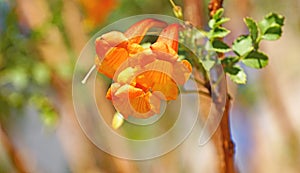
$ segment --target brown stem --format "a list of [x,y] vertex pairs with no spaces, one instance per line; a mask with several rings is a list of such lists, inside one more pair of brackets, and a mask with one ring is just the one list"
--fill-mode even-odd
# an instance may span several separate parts
[[222,162],[223,168],[223,172],[228,173],[235,173],[236,171],[234,163],[235,145],[231,137],[230,121],[230,117],[231,99],[229,95],[228,94],[226,102],[225,109],[220,125],[221,132],[222,146],[224,154],[224,159]]
[[[225,109],[223,115],[220,125],[219,129],[217,130],[216,135],[219,136],[216,140],[217,140],[216,143],[219,148],[218,149],[221,161],[221,167],[220,165],[221,171],[219,172],[226,173],[233,173],[237,172],[235,168],[234,161],[235,145],[233,141],[231,136],[230,121],[230,116],[231,102],[230,104],[231,98],[229,94],[228,94],[227,95]],[[222,8],[223,0],[211,0],[208,7],[210,17],[212,17],[216,12],[219,8]],[[222,59],[224,58],[224,54],[218,54],[219,58]]]
[[3,127],[2,127],[0,123],[0,140],[3,146],[3,147],[7,153],[11,158],[11,162],[16,170],[16,171],[20,173],[24,173],[28,172],[27,168],[26,167],[22,161],[20,154],[18,152],[15,147],[10,138]]
[[201,0],[184,0],[184,16],[186,17],[185,20],[187,20],[193,24],[195,26],[199,28],[202,28],[203,26],[203,7],[203,1]]
[[209,12],[210,17],[211,17],[215,14],[218,9],[222,8],[223,0],[211,0],[208,6]]

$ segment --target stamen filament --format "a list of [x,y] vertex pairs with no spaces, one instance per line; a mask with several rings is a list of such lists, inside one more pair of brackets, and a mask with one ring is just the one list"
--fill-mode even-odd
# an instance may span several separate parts
[[84,84],[88,81],[87,80],[91,74],[96,68],[96,65],[93,65],[90,69],[89,71],[81,82],[83,84]]
[[171,4],[173,7],[174,8],[176,8],[176,5],[173,0],[169,0]]

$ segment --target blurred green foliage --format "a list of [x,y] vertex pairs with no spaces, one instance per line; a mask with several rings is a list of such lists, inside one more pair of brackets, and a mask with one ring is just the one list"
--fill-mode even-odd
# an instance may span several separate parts
[[36,32],[32,32],[27,28],[21,25],[13,3],[0,2],[1,19],[0,42],[0,115],[2,120],[11,114],[16,109],[20,115],[26,106],[28,106],[28,101],[32,99],[34,100],[33,105],[35,107],[41,112],[41,118],[49,125],[54,123],[58,116],[52,105],[50,100],[46,96],[51,89],[49,85],[51,78],[51,70],[44,62],[40,60],[39,55],[36,50],[35,45],[37,38]]

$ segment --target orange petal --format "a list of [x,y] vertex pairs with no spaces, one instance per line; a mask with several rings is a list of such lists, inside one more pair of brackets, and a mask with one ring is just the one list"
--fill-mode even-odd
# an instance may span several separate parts
[[164,98],[160,98],[168,101],[169,100],[176,100],[178,95],[178,88],[176,84],[169,76],[163,75],[162,76],[167,79],[164,81],[166,81],[163,85],[161,84],[156,83],[153,87],[152,90],[155,91],[161,92],[163,94]]
[[176,69],[173,74],[173,78],[179,85],[183,85],[189,78],[191,74],[192,70],[192,66],[191,65],[187,60],[182,60],[184,61],[176,62],[174,64],[174,69]]
[[159,27],[161,28],[166,26],[166,23],[162,21],[154,19],[145,19],[138,22],[133,25],[124,33],[127,38],[131,40],[129,41],[132,43],[140,43],[142,40],[144,36],[150,28],[155,27]]
[[130,56],[132,56],[138,53],[143,51],[144,49],[142,46],[136,43],[131,43],[133,44],[128,44],[128,47],[127,48]]
[[113,92],[113,96],[121,98],[125,98],[124,99],[125,102],[127,98],[130,99],[141,96],[143,94],[144,94],[143,90],[139,88],[137,88],[131,85],[126,84],[124,85],[119,88],[118,89],[114,94]]
[[130,84],[134,82],[134,78],[136,73],[137,73],[138,69],[135,67],[127,67],[127,68],[123,70],[117,75],[116,76],[117,79],[115,81],[122,84]]
[[147,94],[142,95],[131,100],[131,106],[132,106],[134,110],[133,111],[132,116],[139,118],[147,118],[154,115],[160,111],[160,99],[153,95],[149,92],[145,93]]
[[95,43],[96,49],[97,54],[100,59],[104,58],[105,54],[109,51],[110,48],[115,47],[122,47],[126,48],[128,43],[128,39],[125,37],[123,33],[116,31],[111,31],[111,32],[104,34],[96,39]]
[[176,84],[172,78],[173,68],[172,64],[170,62],[166,61],[156,60],[156,61],[145,66],[145,72],[139,75],[136,79],[137,86],[143,86],[143,88],[148,88],[148,90],[156,91],[161,92],[164,97],[160,98],[162,99],[169,100],[174,100],[177,98],[178,92],[178,88]]
[[108,52],[98,68],[98,71],[103,74],[110,78],[114,78],[113,77],[116,71],[119,67],[129,56],[127,50],[123,48],[114,47]]
[[151,47],[150,47],[154,54],[156,54],[158,59],[164,60],[167,61],[176,61],[178,57],[177,51],[176,53],[171,47],[166,44],[162,42],[157,42],[153,44],[152,43]]
[[178,50],[178,43],[179,31],[181,27],[181,25],[175,23],[173,24],[172,24],[167,27],[161,32],[159,37],[156,42],[162,42],[169,46],[177,52]]
[[106,96],[107,99],[112,100],[113,94],[122,86],[118,83],[113,83],[108,90]]
[[155,54],[154,55],[150,49],[147,49],[142,52],[136,54],[132,57],[129,59],[128,60],[128,66],[134,67],[139,66],[143,67],[144,66],[156,60],[157,56]]
[[111,95],[110,99],[111,98],[114,105],[117,110],[126,118],[130,115],[139,118],[146,118],[155,114],[155,113],[159,113],[160,107],[160,99],[154,95],[153,95],[149,92],[146,93],[142,90],[131,85],[126,84],[121,86],[117,83],[113,83],[111,87],[107,93],[107,97],[108,99],[110,94]]
[[[156,55],[152,54],[151,49],[149,53],[146,49],[145,51],[142,52],[137,54],[132,57],[129,58],[124,62],[122,64],[118,69],[115,74],[113,80],[118,82],[131,84],[136,85],[134,84],[133,84],[134,80],[133,80],[136,76],[141,70],[141,66],[142,67],[156,60]],[[135,69],[134,71],[131,69]],[[125,79],[126,77],[126,80],[122,80]],[[121,74],[121,78],[120,76]]]
[[130,101],[132,108],[133,106],[134,112],[137,112],[137,114],[141,113],[145,113],[149,112],[151,108],[149,98],[149,94],[147,95],[144,94],[144,95],[137,97],[131,100],[131,103]]
[[150,94],[149,99],[150,97],[150,103],[151,109],[154,113],[159,114],[160,112],[160,108],[161,102],[160,98],[156,96],[156,95],[149,92]]

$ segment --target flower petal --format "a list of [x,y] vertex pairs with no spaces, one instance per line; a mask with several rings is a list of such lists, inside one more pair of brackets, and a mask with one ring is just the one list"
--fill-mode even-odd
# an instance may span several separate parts
[[133,44],[128,44],[128,47],[127,48],[130,56],[132,56],[138,53],[143,51],[144,49],[142,46],[136,43],[131,43]]
[[138,22],[133,25],[124,33],[126,37],[130,40],[131,43],[140,43],[142,40],[144,36],[150,28],[155,27],[157,27],[162,28],[166,26],[166,23],[162,21],[154,19],[145,19]]
[[144,72],[137,76],[136,81],[136,85],[139,86],[143,86],[141,87],[146,88],[149,90],[161,92],[164,97],[161,97],[161,99],[168,100],[174,100],[177,98],[178,92],[178,88],[176,84],[172,78],[173,68],[172,63],[171,63],[167,61],[157,60],[145,66]]
[[147,118],[154,115],[160,111],[160,99],[157,98],[149,92],[145,93],[147,94],[142,95],[131,100],[131,106],[132,106],[134,110],[132,116],[139,118]]
[[172,62],[177,61],[178,57],[178,55],[176,51],[166,44],[162,42],[157,42],[153,44],[152,43],[151,47],[150,47],[154,54],[156,54],[158,59],[159,59]]
[[134,79],[135,75],[138,70],[136,67],[127,67],[127,68],[123,70],[117,75],[115,76],[117,76],[117,80],[115,80],[119,83],[124,84],[128,83],[126,84],[134,84]]
[[98,67],[98,71],[103,74],[110,78],[114,78],[113,77],[116,71],[119,67],[129,56],[127,50],[123,48],[115,47],[114,47],[107,53],[105,57],[101,63]]
[[126,48],[128,43],[128,40],[123,33],[116,31],[111,31],[111,32],[104,34],[96,39],[95,44],[96,48],[96,52],[99,58],[102,59],[103,59],[105,55],[111,48],[116,47],[121,47]]
[[173,76],[172,76],[175,81],[180,85],[182,85],[188,80],[190,76],[192,71],[192,67],[190,63],[186,60],[181,60],[183,61],[178,61],[174,63],[174,69],[177,69],[173,71]]
[[178,95],[178,88],[175,82],[168,76],[164,74],[163,74],[161,78],[167,78],[163,81],[167,81],[163,84],[164,83],[155,83],[155,84],[152,89],[153,91],[157,91],[162,93],[164,97],[165,98],[160,98],[168,101],[169,100],[176,100]]
[[107,98],[111,99],[116,109],[126,118],[130,115],[139,118],[146,118],[153,115],[160,112],[160,99],[156,96],[149,92],[145,93],[142,89],[134,87],[134,86],[126,84],[121,86],[117,83],[114,83],[108,91],[107,94]]
[[128,98],[130,99],[138,97],[144,94],[143,90],[139,88],[135,88],[135,87],[131,85],[126,84],[124,85],[119,88],[118,89],[113,95],[113,96],[121,98]]
[[181,29],[181,25],[180,25],[176,23],[169,25],[161,32],[159,37],[156,42],[160,42],[164,43],[172,48],[176,53],[178,50],[178,44],[179,30]]

